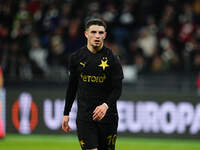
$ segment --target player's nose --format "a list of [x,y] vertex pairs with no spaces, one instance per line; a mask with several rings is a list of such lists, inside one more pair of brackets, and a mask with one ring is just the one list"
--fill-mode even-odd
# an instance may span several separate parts
[[96,38],[100,38],[100,34],[98,32],[96,35]]

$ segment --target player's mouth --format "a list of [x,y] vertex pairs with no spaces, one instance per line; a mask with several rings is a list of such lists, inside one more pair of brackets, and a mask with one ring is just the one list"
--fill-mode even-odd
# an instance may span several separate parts
[[100,42],[100,40],[95,40],[94,42],[95,44],[99,44]]

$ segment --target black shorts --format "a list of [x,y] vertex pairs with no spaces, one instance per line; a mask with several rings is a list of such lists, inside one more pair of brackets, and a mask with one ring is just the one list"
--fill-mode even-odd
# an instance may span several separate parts
[[82,150],[97,148],[99,149],[97,150],[115,150],[115,144],[117,137],[117,129],[118,123],[119,122],[115,121],[111,123],[103,123],[96,121],[84,122],[86,121],[77,121],[77,132],[79,140]]

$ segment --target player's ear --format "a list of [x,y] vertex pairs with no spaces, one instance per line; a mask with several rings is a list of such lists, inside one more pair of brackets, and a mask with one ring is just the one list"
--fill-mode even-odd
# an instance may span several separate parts
[[104,35],[104,40],[106,38],[107,34],[107,32],[105,32]]
[[87,39],[88,37],[88,32],[86,31],[85,30],[84,34]]

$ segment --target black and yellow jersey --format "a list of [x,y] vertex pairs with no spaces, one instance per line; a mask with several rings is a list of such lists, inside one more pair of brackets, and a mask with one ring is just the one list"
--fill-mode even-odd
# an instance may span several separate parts
[[65,104],[64,115],[69,115],[70,109],[71,111],[72,104],[77,94],[78,108],[77,119],[82,120],[92,120],[93,110],[99,105],[106,103],[109,108],[105,116],[102,121],[113,119],[112,116],[118,118],[117,114],[116,101],[120,97],[122,88],[123,71],[118,59],[112,52],[111,50],[104,46],[101,50],[94,54],[87,49],[87,47],[83,47],[71,55],[69,65],[69,72],[70,72]]

